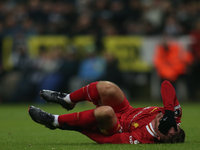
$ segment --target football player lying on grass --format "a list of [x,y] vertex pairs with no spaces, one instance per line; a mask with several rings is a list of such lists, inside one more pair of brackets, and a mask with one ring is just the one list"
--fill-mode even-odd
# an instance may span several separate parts
[[54,129],[58,128],[64,130],[75,130],[87,136],[91,139],[99,143],[127,144],[148,143],[180,143],[185,141],[185,133],[180,127],[182,112],[182,110],[177,98],[174,87],[172,85],[169,81],[164,81],[161,85],[161,93],[164,107],[153,107],[133,108],[129,103],[121,89],[116,84],[106,81],[97,81],[99,82],[94,82],[75,91],[69,94],[47,90],[43,90],[39,93],[45,101],[60,104],[64,108],[68,110],[72,110],[78,102],[85,101],[89,101],[96,105],[96,109],[86,110],[86,111],[60,115],[53,115],[33,106],[29,107],[29,114],[34,121],[47,127],[47,128]]

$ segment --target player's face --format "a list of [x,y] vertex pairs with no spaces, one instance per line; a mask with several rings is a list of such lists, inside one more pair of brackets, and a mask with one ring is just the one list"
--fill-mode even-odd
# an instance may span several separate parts
[[160,123],[160,120],[163,116],[163,114],[158,114],[155,119],[155,132],[157,133],[157,137],[159,141],[166,142],[168,141],[175,135],[180,131],[179,127],[177,126],[178,131],[175,131],[174,127],[171,127],[166,135],[162,134],[159,130],[158,127]]

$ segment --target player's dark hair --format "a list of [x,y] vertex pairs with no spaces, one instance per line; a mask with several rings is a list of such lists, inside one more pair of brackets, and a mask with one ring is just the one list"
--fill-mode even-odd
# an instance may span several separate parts
[[177,135],[173,136],[171,140],[172,140],[171,143],[184,143],[185,141],[185,134],[184,130],[180,128],[180,132],[179,130],[178,134],[175,134]]
[[180,130],[178,133],[171,138],[167,140],[161,141],[161,143],[184,143],[185,141],[185,133],[183,129],[179,128]]

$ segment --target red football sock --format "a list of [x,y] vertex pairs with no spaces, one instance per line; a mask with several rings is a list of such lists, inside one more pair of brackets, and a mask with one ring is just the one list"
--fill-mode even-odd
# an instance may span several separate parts
[[100,129],[101,132],[106,135],[112,135],[116,133],[120,132],[120,131],[122,128],[119,121],[117,121],[117,122],[111,129],[105,130]]
[[87,101],[85,100],[93,102],[96,105],[98,105],[99,99],[100,101],[100,96],[99,94],[96,86],[98,82],[94,82],[92,83],[88,84],[90,85],[85,86],[80,89],[77,90],[70,94],[70,98],[73,103],[77,103],[81,101]]
[[90,110],[88,110],[81,112],[74,113],[61,115],[58,118],[58,122],[60,126],[63,126],[65,122],[66,123],[72,126],[76,126],[84,128],[89,128],[95,126],[93,125],[97,125],[96,119],[94,115],[94,109]]

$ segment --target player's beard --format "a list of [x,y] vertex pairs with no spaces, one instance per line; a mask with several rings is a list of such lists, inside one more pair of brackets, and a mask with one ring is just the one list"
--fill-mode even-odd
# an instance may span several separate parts
[[172,138],[168,136],[163,134],[160,132],[158,126],[159,128],[160,120],[163,116],[163,114],[161,113],[157,115],[155,119],[155,131],[157,135],[157,137],[160,143],[171,143],[170,139]]
[[157,137],[157,139],[160,141],[158,142],[165,143],[165,140],[163,139],[165,139],[163,134],[161,134],[158,127],[159,127],[160,121],[160,120],[163,116],[163,115],[161,112],[159,115],[158,113],[155,119],[155,130]]

